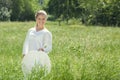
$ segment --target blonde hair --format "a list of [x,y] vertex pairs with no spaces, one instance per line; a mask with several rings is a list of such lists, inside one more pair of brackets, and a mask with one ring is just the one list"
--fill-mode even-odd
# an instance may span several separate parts
[[39,15],[45,15],[46,21],[48,17],[47,18],[47,14],[46,11],[42,10],[38,10],[40,11],[36,12],[35,16],[35,20]]

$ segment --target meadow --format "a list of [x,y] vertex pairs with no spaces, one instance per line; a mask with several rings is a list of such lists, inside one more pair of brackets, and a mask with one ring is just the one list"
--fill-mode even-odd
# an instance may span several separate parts
[[[87,26],[79,24],[64,24],[64,23],[60,25],[59,27],[57,22],[52,22],[48,21],[45,26],[52,32],[53,38],[53,48],[49,55],[52,65],[52,69],[50,73],[46,76],[40,79],[40,78],[39,74],[32,75],[30,79],[31,80],[120,80],[120,28],[118,27],[112,27],[92,26]],[[34,26],[36,22],[0,22],[0,80],[24,80],[23,74],[21,69],[22,53],[22,49],[24,40],[28,29]]]

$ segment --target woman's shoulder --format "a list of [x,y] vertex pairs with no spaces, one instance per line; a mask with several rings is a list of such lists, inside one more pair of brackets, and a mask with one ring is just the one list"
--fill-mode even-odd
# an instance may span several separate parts
[[34,31],[36,29],[33,27],[28,30],[29,31]]
[[47,28],[46,28],[43,30],[45,34],[53,35],[52,34]]
[[28,29],[28,33],[32,32],[30,31],[35,31],[35,28],[33,26],[32,28]]
[[31,33],[30,32],[35,30],[34,27],[29,29],[28,28],[27,34]]
[[48,33],[52,33],[46,28],[45,27],[44,32]]

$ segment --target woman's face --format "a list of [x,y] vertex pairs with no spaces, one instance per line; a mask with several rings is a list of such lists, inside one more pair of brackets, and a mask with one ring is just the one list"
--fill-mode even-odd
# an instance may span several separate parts
[[46,19],[45,15],[41,14],[37,16],[36,21],[37,25],[40,26],[44,27],[45,21],[46,23]]

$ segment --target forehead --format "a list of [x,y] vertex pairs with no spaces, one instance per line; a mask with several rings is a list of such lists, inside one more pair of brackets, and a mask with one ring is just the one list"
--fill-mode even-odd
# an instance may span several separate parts
[[47,17],[43,14],[41,14],[36,17],[38,18],[45,18]]

